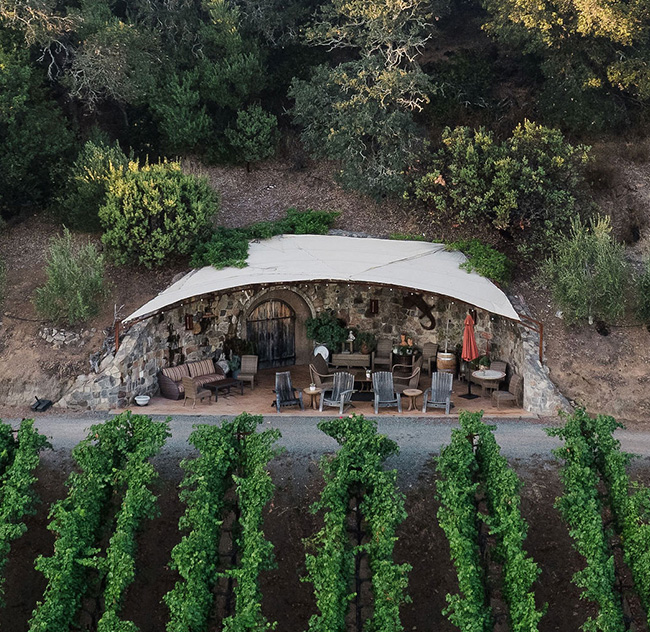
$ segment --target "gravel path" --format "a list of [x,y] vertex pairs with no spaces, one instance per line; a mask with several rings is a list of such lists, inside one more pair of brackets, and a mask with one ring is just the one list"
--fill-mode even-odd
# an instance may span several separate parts
[[[458,426],[457,419],[392,417],[382,416],[378,422],[378,430],[397,442],[401,452],[387,461],[387,466],[398,470],[401,485],[410,484],[416,480],[431,457],[439,454],[441,447],[449,443],[452,429]],[[547,424],[532,420],[485,419],[497,427],[496,436],[503,455],[510,460],[532,465],[554,460],[550,450],[561,444],[556,438],[547,436],[544,430]],[[294,460],[301,462],[305,460],[316,462],[324,453],[336,451],[337,443],[317,429],[318,418],[293,416],[279,417],[265,417],[263,427],[276,427],[283,433],[279,443]],[[45,416],[37,417],[36,427],[48,437],[54,449],[43,454],[43,459],[52,463],[69,461],[73,446],[86,436],[89,427],[104,420],[106,414],[90,414],[83,417]],[[181,477],[179,461],[193,452],[187,440],[194,424],[219,424],[224,417],[196,416],[177,416],[170,421],[171,436],[162,452],[156,459],[156,466],[170,477]],[[625,451],[639,455],[643,463],[650,464],[650,430],[617,430],[616,435]],[[5,419],[16,427],[20,420]],[[158,421],[166,418],[154,416]]]

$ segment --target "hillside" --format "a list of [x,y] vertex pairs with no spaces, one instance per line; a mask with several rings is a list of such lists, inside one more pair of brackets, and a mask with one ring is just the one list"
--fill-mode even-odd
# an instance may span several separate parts
[[[162,271],[110,266],[107,273],[113,290],[100,315],[82,329],[79,342],[57,347],[39,337],[43,326],[52,326],[38,320],[31,300],[35,289],[44,279],[43,267],[49,238],[61,228],[58,224],[33,215],[6,228],[0,235],[0,255],[7,263],[7,288],[0,334],[0,385],[6,405],[29,404],[35,395],[56,399],[63,387],[81,373],[89,372],[89,357],[100,349],[105,335],[110,335],[116,307],[123,318],[166,287],[175,275],[187,269],[187,261],[174,262]],[[288,207],[341,211],[336,228],[386,237],[393,233],[425,234],[428,239],[451,239],[463,235],[468,229],[443,223],[434,225],[423,211],[410,213],[396,202],[377,203],[365,197],[345,192],[333,181],[331,164],[310,163],[300,168],[289,160],[262,163],[249,174],[244,168],[202,166],[197,162],[186,162],[186,170],[204,174],[223,197],[219,224],[237,226],[260,220],[279,218]],[[608,412],[623,420],[642,420],[650,410],[650,398],[646,386],[650,379],[649,331],[629,321],[612,327],[609,336],[601,336],[590,326],[566,326],[553,307],[547,290],[536,285],[526,272],[520,272],[509,291],[524,298],[534,317],[545,322],[546,360],[552,379],[569,399],[584,404],[593,412]],[[601,207],[612,215],[617,236],[629,242],[627,253],[634,264],[650,251],[648,166],[635,152],[635,161],[628,159],[629,145],[613,144],[597,147],[598,165],[605,164],[608,171],[597,172],[608,179],[599,190]],[[77,235],[79,240],[96,238]]]

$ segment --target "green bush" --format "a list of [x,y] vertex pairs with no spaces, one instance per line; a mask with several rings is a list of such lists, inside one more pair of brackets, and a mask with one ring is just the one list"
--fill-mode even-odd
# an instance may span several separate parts
[[241,161],[245,162],[249,171],[251,162],[263,160],[272,156],[275,152],[278,140],[277,118],[273,115],[264,111],[259,105],[254,105],[238,112],[235,125],[226,129],[225,133],[236,154]]
[[149,268],[163,263],[167,257],[177,254],[188,254],[209,231],[211,220],[219,208],[218,194],[211,189],[206,179],[183,174],[179,162],[165,162],[140,166],[134,162],[130,162],[126,169],[111,168],[106,204],[100,209],[99,216],[105,231],[102,239],[118,263],[137,262]]
[[480,275],[490,279],[501,284],[506,284],[511,280],[512,263],[505,254],[500,252],[491,246],[485,244],[478,239],[474,238],[473,239],[463,240],[447,244],[447,248],[451,250],[461,250],[469,259],[459,266],[469,272],[475,271]]
[[459,222],[491,223],[496,229],[506,232],[515,239],[534,244],[537,249],[544,249],[565,229],[586,203],[585,170],[589,159],[587,146],[574,146],[567,142],[559,131],[547,128],[526,121],[515,129],[512,136],[501,143],[497,142],[492,133],[483,129],[475,130],[466,127],[448,128],[443,132],[442,147],[434,156],[428,173],[416,182],[415,195],[417,199],[433,204],[432,214],[446,213]]
[[650,260],[645,262],[645,270],[636,279],[636,312],[637,316],[641,322],[647,325],[650,325]]
[[610,217],[600,217],[587,225],[578,220],[573,221],[570,235],[561,238],[557,244],[554,256],[546,261],[543,274],[550,283],[554,300],[563,313],[566,320],[572,322],[587,319],[591,325],[595,319],[611,321],[621,316],[624,310],[624,302],[627,277],[627,267],[624,257],[624,247],[612,239]]
[[246,227],[232,229],[220,227],[216,229],[209,240],[197,245],[191,264],[196,267],[211,265],[218,269],[230,266],[237,267],[245,267],[248,254],[249,239],[267,239],[280,234],[326,234],[338,216],[337,212],[307,210],[302,212],[290,207],[285,218],[277,221],[268,221],[255,223]]
[[343,321],[335,316],[331,310],[322,311],[317,317],[311,317],[306,320],[306,333],[308,338],[324,345],[332,352],[338,352],[341,346],[347,338],[347,330]]
[[47,280],[44,286],[36,289],[35,304],[38,313],[44,318],[60,324],[72,325],[87,320],[98,313],[100,304],[106,293],[104,274],[104,259],[93,244],[88,243],[80,247],[74,246],[70,232],[66,227],[62,236],[53,238],[46,267]]
[[116,171],[128,167],[129,159],[120,148],[118,142],[112,145],[101,140],[86,142],[72,167],[64,193],[59,198],[60,215],[65,225],[81,230],[98,231],[102,228],[98,214],[101,207],[106,201],[107,188],[112,166]]

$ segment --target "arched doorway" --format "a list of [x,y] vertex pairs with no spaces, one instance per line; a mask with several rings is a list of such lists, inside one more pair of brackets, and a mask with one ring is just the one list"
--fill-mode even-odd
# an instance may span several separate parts
[[265,368],[292,365],[296,363],[295,327],[296,315],[292,307],[282,300],[271,299],[263,302],[253,309],[248,316],[246,324],[246,339],[254,344],[259,358],[259,368]]

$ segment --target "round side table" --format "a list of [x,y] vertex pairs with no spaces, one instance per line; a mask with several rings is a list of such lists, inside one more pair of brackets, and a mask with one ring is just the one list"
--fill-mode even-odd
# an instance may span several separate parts
[[318,396],[321,394],[322,390],[321,388],[316,388],[312,389],[308,387],[303,389],[303,393],[309,396],[310,400],[309,404],[315,411],[318,407]]
[[417,407],[417,397],[422,396],[423,391],[419,389],[406,389],[403,391],[403,395],[409,398],[409,404],[408,411],[410,411]]

